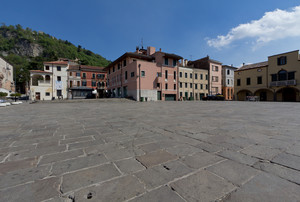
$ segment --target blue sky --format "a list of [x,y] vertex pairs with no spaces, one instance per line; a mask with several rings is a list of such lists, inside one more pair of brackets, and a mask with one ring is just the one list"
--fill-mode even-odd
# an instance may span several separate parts
[[61,39],[67,40],[101,55],[110,60],[114,60],[125,52],[134,51],[136,46],[141,44],[142,37],[144,46],[153,46],[163,51],[178,54],[185,58],[193,60],[208,56],[229,65],[239,66],[243,63],[253,63],[267,60],[267,56],[300,49],[300,6],[300,2],[296,0],[254,0],[250,1],[232,0],[186,0],[111,0],[107,1],[95,0],[53,0],[49,1],[33,0],[22,1],[24,0],[7,1],[1,0],[0,17],[0,23],[11,25],[21,24],[24,28],[29,27],[34,30],[42,31]]

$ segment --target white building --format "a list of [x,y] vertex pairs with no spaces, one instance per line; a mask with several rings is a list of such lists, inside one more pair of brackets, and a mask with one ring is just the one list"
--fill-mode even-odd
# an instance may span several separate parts
[[13,92],[15,87],[14,86],[14,73],[14,69],[12,65],[8,63],[2,58],[0,56],[0,92]]
[[67,94],[68,87],[67,83],[68,79],[68,75],[67,71],[70,64],[77,64],[66,59],[62,59],[58,61],[44,62],[44,71],[38,70],[30,70],[30,96],[31,100],[42,100],[63,99],[67,99]]
[[234,72],[237,68],[232,66],[224,65],[222,67],[222,93],[226,100],[233,100],[234,96]]

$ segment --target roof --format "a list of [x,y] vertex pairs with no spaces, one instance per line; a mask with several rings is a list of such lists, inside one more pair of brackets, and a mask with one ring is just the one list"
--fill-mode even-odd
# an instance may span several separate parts
[[200,62],[203,61],[208,61],[214,63],[220,64],[221,66],[222,62],[212,59],[211,60],[209,56],[193,61],[188,61],[193,64],[194,63]]
[[108,65],[105,69],[109,68],[117,64],[123,60],[123,59],[127,57],[131,57],[133,58],[146,60],[151,61],[155,59],[153,56],[145,55],[132,52],[127,52],[121,56],[117,59]]
[[238,69],[238,67],[236,67],[228,65],[222,65],[222,67],[234,69]]
[[69,68],[69,70],[78,70],[87,71],[98,72],[105,73],[107,72],[103,69],[106,67],[93,66],[81,65],[70,65]]
[[35,73],[41,73],[52,74],[52,72],[48,72],[40,70],[30,70],[30,72]]
[[67,65],[70,63],[67,61],[50,61],[48,62],[44,62],[44,64],[56,64]]
[[179,59],[177,60],[184,58],[180,56],[175,54],[169,53],[161,52],[165,54],[165,56],[176,59]]
[[235,71],[240,71],[244,70],[253,69],[261,67],[265,67],[268,66],[268,61],[264,61],[264,62],[257,63],[246,65],[244,65]]

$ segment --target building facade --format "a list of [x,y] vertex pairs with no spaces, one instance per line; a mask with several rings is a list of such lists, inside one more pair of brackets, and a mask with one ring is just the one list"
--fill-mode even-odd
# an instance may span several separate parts
[[15,91],[14,76],[14,69],[12,65],[7,62],[2,58],[0,56],[0,92],[5,92],[9,93]]
[[234,72],[237,68],[232,66],[224,65],[222,67],[222,95],[224,96],[225,100],[233,100],[234,98]]
[[74,63],[71,61],[62,59],[58,61],[44,62],[44,71],[38,70],[30,70],[30,98],[33,100],[43,100],[62,99],[66,99],[68,94],[68,76],[67,72],[70,63]]
[[[70,99],[81,98],[85,98],[88,96],[90,96],[100,98],[106,97],[106,85],[107,87],[106,79],[107,75],[105,70],[104,72],[104,67],[91,66],[81,65],[70,65],[68,72],[68,87],[69,91],[68,98]],[[92,93],[94,92],[98,92],[96,94]]]
[[202,100],[203,97],[208,95],[208,70],[203,69],[199,69],[188,67],[184,67],[184,65],[181,66],[183,67],[179,67],[179,80],[178,78],[179,86],[178,91],[180,100]]
[[263,101],[300,101],[300,84],[296,82],[300,80],[300,58],[298,50],[267,57],[269,61],[249,65],[245,65],[235,71],[235,92],[236,100],[248,100],[254,97],[255,99]]
[[189,61],[187,65],[197,69],[206,69],[208,72],[208,91],[209,95],[214,95],[223,93],[222,92],[222,63],[218,61],[211,59],[210,59],[208,55],[207,57],[194,61]]
[[137,48],[135,52],[128,52],[124,54],[116,60],[111,63],[106,69],[108,73],[107,78],[107,87],[110,97],[130,97],[136,100],[144,99],[149,101],[166,100],[178,100],[177,88],[178,88],[177,84],[178,60],[182,58],[177,55],[163,52],[160,50],[156,51],[154,47],[148,47],[147,50],[142,48],[142,49]]

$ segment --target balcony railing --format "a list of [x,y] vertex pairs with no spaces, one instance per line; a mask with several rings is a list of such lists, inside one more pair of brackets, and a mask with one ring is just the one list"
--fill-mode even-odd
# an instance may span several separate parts
[[286,80],[282,81],[276,81],[270,82],[270,87],[274,87],[274,86],[278,87],[283,86],[288,86],[297,85],[297,84],[296,80]]

